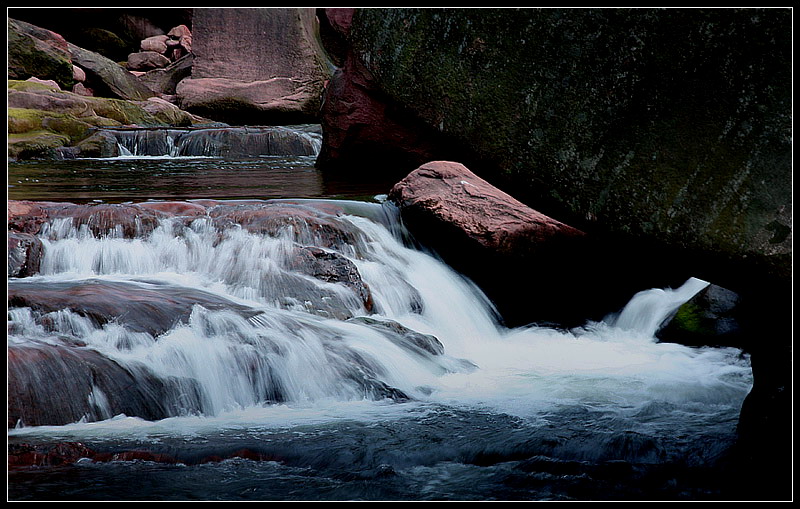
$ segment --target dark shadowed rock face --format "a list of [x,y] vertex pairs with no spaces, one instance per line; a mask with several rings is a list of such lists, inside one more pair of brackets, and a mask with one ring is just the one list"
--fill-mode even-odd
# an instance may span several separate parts
[[[354,13],[348,34],[351,50],[365,70],[340,79],[356,84],[369,75],[371,89],[382,94],[387,107],[413,112],[416,119],[468,148],[459,160],[522,200],[588,231],[603,231],[683,249],[683,261],[694,267],[694,275],[737,291],[763,274],[788,279],[791,265],[791,67],[790,14],[789,10],[599,9],[360,9]],[[335,157],[334,149],[356,146],[382,127],[363,116],[364,124],[325,140],[335,145],[322,151]],[[359,104],[344,93],[339,109],[350,104],[349,118],[357,118]],[[347,86],[330,87],[326,101],[332,104]],[[357,66],[346,64],[341,71],[346,74]],[[357,151],[340,156],[358,157]],[[483,163],[474,167],[469,158]]]
[[96,53],[77,46],[73,44],[68,44],[69,50],[74,64],[79,66],[87,72],[87,78],[91,78],[93,83],[102,84],[103,95],[129,100],[144,100],[156,94],[138,81],[135,77],[114,61]]
[[338,171],[357,172],[366,166],[373,172],[375,161],[381,161],[382,172],[392,172],[399,179],[409,170],[444,153],[442,149],[444,142],[437,137],[437,133],[403,108],[391,104],[373,82],[371,74],[360,60],[351,53],[347,53],[342,67],[334,72],[325,90],[325,98],[320,111],[324,139],[318,163],[322,167]]

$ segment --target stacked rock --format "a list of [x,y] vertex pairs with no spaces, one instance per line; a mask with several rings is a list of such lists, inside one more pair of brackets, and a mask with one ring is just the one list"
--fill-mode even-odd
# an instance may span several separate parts
[[93,91],[85,86],[86,77],[85,71],[81,68],[73,64],[72,66],[73,70],[73,77],[76,83],[73,85],[72,92],[80,95],[87,96],[92,96],[94,95]]
[[165,35],[157,35],[149,37],[141,41],[140,46],[141,51],[129,54],[126,68],[133,72],[145,72],[155,69],[165,68],[171,63],[191,52],[191,45],[192,39],[191,32],[185,24],[173,28]]

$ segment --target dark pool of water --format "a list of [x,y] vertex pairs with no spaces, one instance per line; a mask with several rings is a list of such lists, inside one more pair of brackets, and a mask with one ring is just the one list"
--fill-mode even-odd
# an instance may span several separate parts
[[217,199],[327,198],[360,199],[368,200],[375,195],[387,193],[394,182],[377,174],[367,178],[354,179],[346,175],[322,172],[315,167],[315,156],[266,156],[255,158],[236,160],[219,158],[132,158],[84,159],[56,161],[29,161],[8,163],[8,198],[14,200],[93,202],[115,203],[148,200],[180,200],[206,198]]
[[[175,465],[143,461],[93,462],[88,460],[65,466],[16,469],[9,476],[9,495],[11,500],[298,500],[323,501],[360,500],[476,501],[551,500],[562,501],[621,500],[714,500],[737,499],[741,494],[725,461],[724,450],[731,444],[730,423],[700,427],[692,437],[677,438],[669,432],[648,434],[625,433],[616,417],[567,411],[550,413],[536,423],[498,413],[433,406],[409,412],[408,418],[362,421],[357,419],[282,428],[250,427],[197,435],[143,437],[139,440],[81,441],[100,450],[144,449],[171,455],[179,460]],[[240,458],[203,462],[204,457],[229,454],[242,448],[272,458],[266,461]]]

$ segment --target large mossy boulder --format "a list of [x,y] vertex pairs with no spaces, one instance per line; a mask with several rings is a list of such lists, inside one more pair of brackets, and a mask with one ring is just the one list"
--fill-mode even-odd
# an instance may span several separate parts
[[65,39],[58,34],[27,23],[8,18],[8,78],[23,80],[33,77],[44,79],[53,79],[60,87],[69,88],[74,84],[71,58]]
[[[787,279],[791,269],[791,11],[778,9],[356,9],[348,35],[351,48],[385,102],[408,112],[442,137],[463,148],[460,160],[480,175],[538,209],[588,231],[602,231],[679,248],[693,256],[695,275],[734,289],[748,273]],[[347,133],[351,137],[366,136],[379,126],[364,125]],[[333,133],[337,119],[323,119],[323,124]],[[326,102],[338,101],[330,90]]]

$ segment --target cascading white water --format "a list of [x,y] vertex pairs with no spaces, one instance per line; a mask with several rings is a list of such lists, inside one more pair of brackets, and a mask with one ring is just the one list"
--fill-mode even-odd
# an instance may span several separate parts
[[[348,287],[293,273],[289,261],[295,247],[310,240],[288,226],[277,235],[256,234],[235,226],[220,233],[206,216],[185,226],[174,220],[163,220],[151,234],[133,240],[115,234],[98,236],[63,219],[47,226],[41,235],[46,249],[40,274],[29,281],[103,280],[133,285],[199,289],[258,312],[249,318],[231,310],[212,310],[196,304],[189,317],[158,336],[127,330],[123,322],[98,326],[67,310],[49,314],[47,331],[27,313],[17,309],[8,319],[15,324],[9,341],[49,341],[57,335],[73,337],[123,366],[144,366],[158,377],[190,381],[200,391],[199,407],[187,412],[215,415],[273,404],[302,405],[382,399],[381,388],[391,387],[417,400],[490,407],[513,415],[529,416],[551,407],[571,403],[599,407],[638,408],[656,399],[681,404],[738,404],[750,386],[750,367],[734,349],[696,349],[656,342],[652,335],[668,314],[702,288],[704,282],[692,279],[678,291],[657,290],[637,295],[615,320],[567,332],[536,327],[506,329],[499,325],[488,299],[468,281],[428,254],[408,248],[385,226],[366,217],[344,216],[335,219],[357,233],[355,243],[329,248],[352,262],[369,288],[375,304],[372,318],[394,321],[414,331],[435,336],[444,347],[444,355],[433,355],[411,348],[357,320],[335,319],[313,310],[301,299],[276,300],[264,285],[290,275],[319,291],[323,300],[339,299],[351,316],[370,315]],[[84,395],[100,410],[106,408],[102,391]]]

